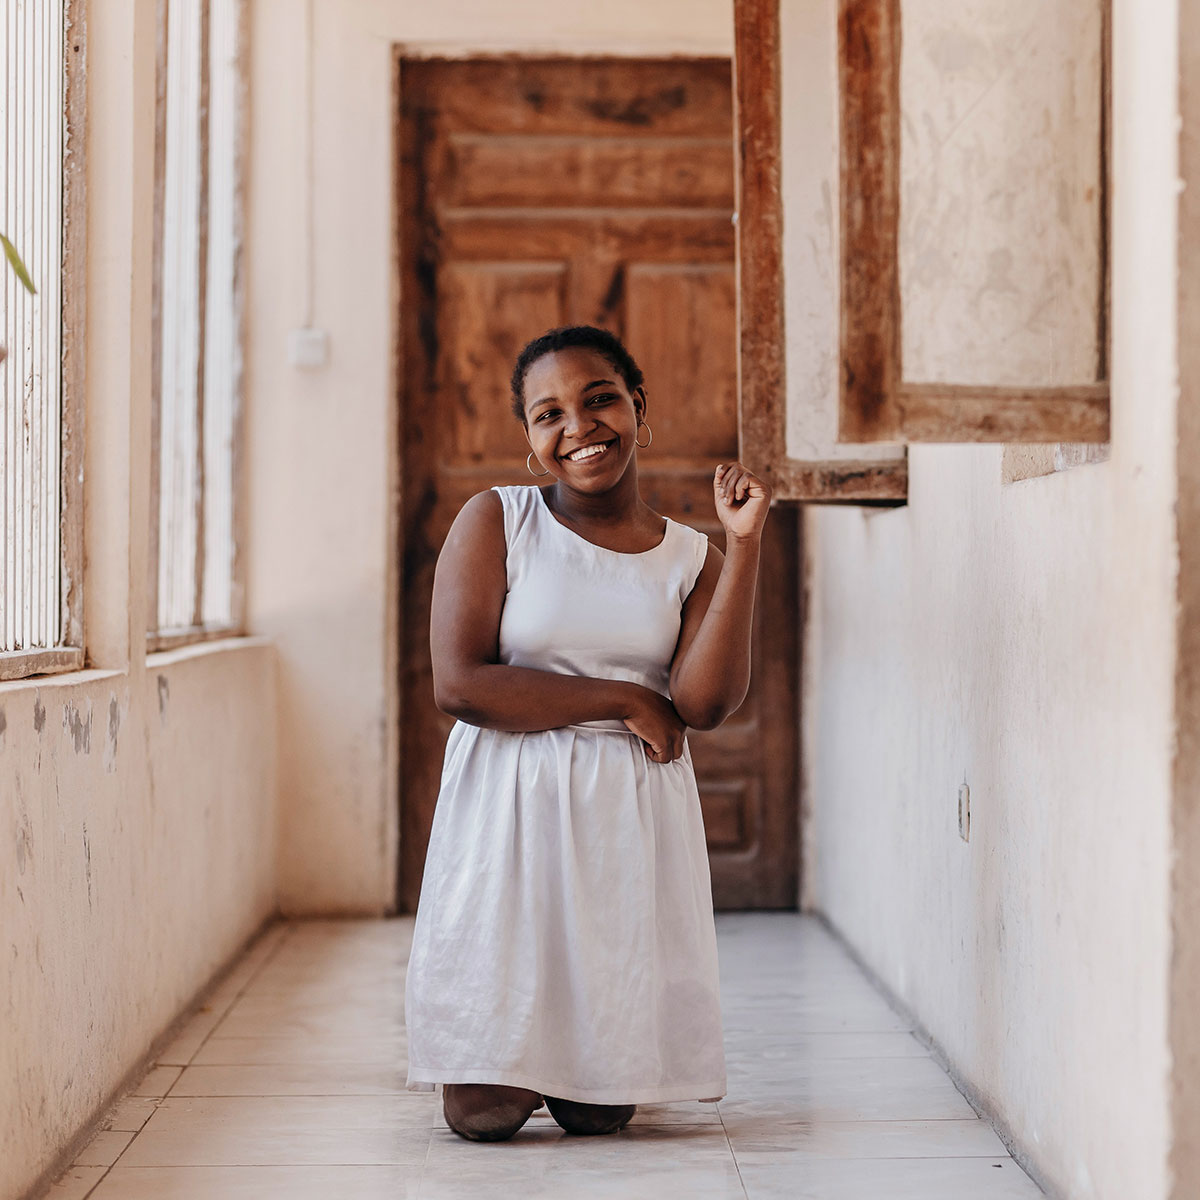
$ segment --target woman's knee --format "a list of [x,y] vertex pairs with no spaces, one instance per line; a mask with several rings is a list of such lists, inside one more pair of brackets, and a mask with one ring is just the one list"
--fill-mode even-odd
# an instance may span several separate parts
[[510,1138],[523,1126],[541,1102],[540,1094],[527,1089],[498,1085],[474,1084],[444,1084],[443,1089],[443,1111],[448,1126],[459,1135],[472,1140],[495,1141]]
[[583,1103],[547,1096],[544,1100],[555,1121],[567,1132],[586,1135],[614,1133],[626,1126],[636,1111],[636,1105],[607,1105]]

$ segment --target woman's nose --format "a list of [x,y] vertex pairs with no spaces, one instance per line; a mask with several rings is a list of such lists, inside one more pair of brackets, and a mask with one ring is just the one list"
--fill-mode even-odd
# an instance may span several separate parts
[[565,424],[565,431],[568,436],[575,437],[591,431],[596,425],[592,415],[585,410],[573,411],[568,412]]

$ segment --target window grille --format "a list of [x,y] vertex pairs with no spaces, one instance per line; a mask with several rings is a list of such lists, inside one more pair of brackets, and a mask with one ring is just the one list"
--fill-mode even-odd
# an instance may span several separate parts
[[73,539],[63,537],[63,438],[71,423],[65,418],[63,373],[64,157],[66,130],[65,36],[68,6],[60,0],[6,0],[0,7],[0,134],[3,141],[3,173],[0,177],[0,229],[21,254],[37,293],[29,294],[9,264],[1,260],[3,308],[0,339],[6,355],[0,366],[0,522],[4,537],[0,561],[0,679],[78,665],[83,652],[65,643],[79,639],[71,577]]

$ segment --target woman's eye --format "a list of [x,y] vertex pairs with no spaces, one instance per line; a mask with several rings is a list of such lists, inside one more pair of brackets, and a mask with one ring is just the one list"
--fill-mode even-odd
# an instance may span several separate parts
[[598,396],[594,396],[590,398],[590,403],[605,402],[609,402],[617,398],[611,394],[603,394]]
[[557,416],[558,414],[558,410],[545,410],[536,418],[536,422],[541,422],[550,417]]

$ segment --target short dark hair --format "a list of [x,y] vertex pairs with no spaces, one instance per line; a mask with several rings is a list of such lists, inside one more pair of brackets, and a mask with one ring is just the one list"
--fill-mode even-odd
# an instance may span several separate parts
[[631,392],[644,384],[643,373],[620,339],[608,330],[588,325],[574,325],[555,328],[530,341],[519,353],[511,378],[512,408],[517,419],[525,422],[524,391],[525,378],[530,367],[543,356],[564,349],[578,347],[594,350],[608,360]]

